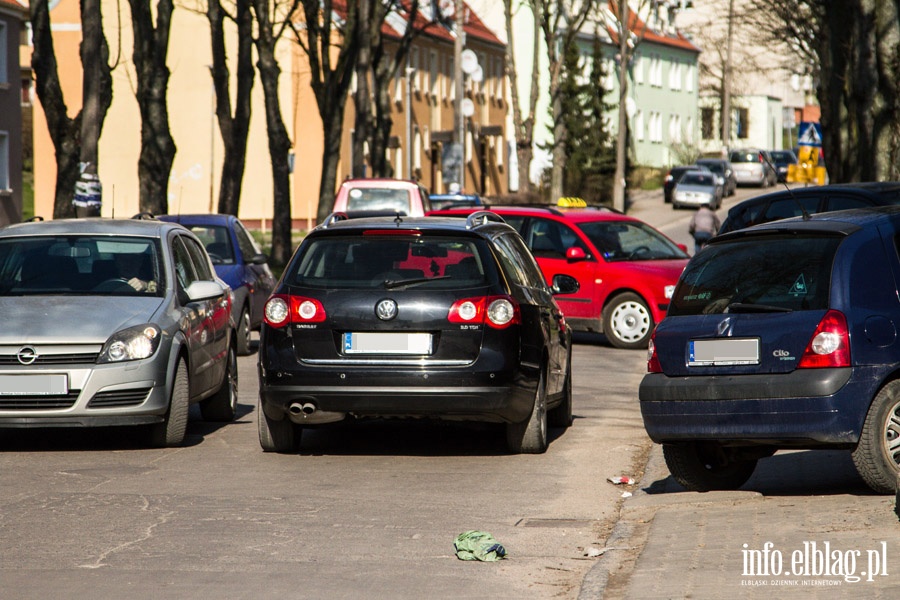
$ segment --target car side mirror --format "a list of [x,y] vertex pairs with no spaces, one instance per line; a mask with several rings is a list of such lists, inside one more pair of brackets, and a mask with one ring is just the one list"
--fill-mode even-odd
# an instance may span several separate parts
[[587,256],[583,249],[579,247],[571,247],[566,250],[566,259],[571,262],[578,261],[586,260]]
[[686,253],[688,252],[688,248],[686,244],[678,243],[677,245],[682,251]]
[[227,286],[215,281],[200,280],[192,283],[184,290],[187,297],[190,301],[199,301],[214,298],[220,296],[226,292]]
[[267,255],[263,253],[259,253],[251,257],[249,261],[250,264],[261,265],[267,263],[268,259]]
[[554,295],[559,295],[572,294],[578,292],[580,288],[580,284],[577,279],[571,276],[563,274],[558,274],[553,277],[551,289]]

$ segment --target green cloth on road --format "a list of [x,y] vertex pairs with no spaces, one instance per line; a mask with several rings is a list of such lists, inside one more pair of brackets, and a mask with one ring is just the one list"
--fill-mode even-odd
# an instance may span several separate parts
[[507,554],[506,549],[489,533],[475,530],[471,530],[460,534],[454,542],[457,557],[462,560],[498,561],[504,558]]

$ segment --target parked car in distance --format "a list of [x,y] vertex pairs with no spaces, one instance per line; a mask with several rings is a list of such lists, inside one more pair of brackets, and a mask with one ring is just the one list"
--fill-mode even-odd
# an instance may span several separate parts
[[520,236],[497,215],[480,210],[465,219],[447,218],[383,217],[350,219],[336,213],[308,234],[290,261],[276,291],[267,303],[259,354],[260,393],[259,440],[264,451],[288,452],[295,448],[305,427],[356,417],[420,417],[505,423],[507,447],[514,453],[543,453],[547,447],[547,426],[568,427],[572,421],[571,331],[554,297],[576,291],[578,283],[568,276],[557,277],[551,290]]
[[692,207],[696,208],[704,204],[708,204],[712,210],[717,210],[721,203],[723,188],[715,174],[710,171],[693,170],[685,172],[673,189],[672,198],[672,206],[674,210],[684,207]]
[[686,172],[699,169],[702,170],[707,168],[699,165],[683,165],[670,168],[665,177],[663,185],[664,199],[664,203],[671,203],[672,199],[672,193],[676,184]]
[[184,441],[190,403],[198,403],[205,420],[232,421],[236,410],[238,377],[231,290],[215,275],[207,253],[195,235],[179,226],[156,220],[117,220],[93,218],[29,222],[0,228],[0,311],[5,317],[0,339],[0,427],[51,427],[142,426],[151,446],[178,446]]
[[639,387],[639,399],[644,424],[650,438],[661,446],[672,477],[689,490],[736,489],[750,479],[758,460],[782,449],[851,449],[854,464],[864,481],[877,492],[894,494],[900,469],[900,380],[896,379],[900,355],[898,284],[900,280],[900,207],[891,206],[817,214],[808,219],[781,220],[719,236],[691,260],[677,286],[666,318],[658,325],[650,343],[648,370]]
[[770,187],[776,183],[777,177],[771,157],[767,150],[757,149],[741,149],[730,152],[729,159],[733,166],[736,180],[738,185],[751,185],[761,187]]
[[275,279],[268,265],[268,259],[239,219],[233,215],[211,214],[189,214],[185,215],[160,215],[160,220],[178,223],[193,232],[203,244],[212,262],[217,276],[230,286],[234,294],[233,310],[237,324],[236,337],[238,355],[249,355],[251,351],[251,331],[258,331],[262,323],[265,301],[274,289]]
[[730,208],[718,232],[722,234],[754,225],[786,218],[854,208],[900,204],[900,182],[865,182],[861,183],[801,187],[770,193],[745,200]]
[[[560,274],[574,278],[579,284],[578,292],[555,297],[573,330],[603,333],[612,346],[629,349],[645,349],[654,325],[664,317],[672,291],[688,260],[685,247],[678,245],[649,225],[637,219],[611,210],[594,208],[577,208],[493,206],[489,210],[498,214],[518,231],[536,258],[546,281],[552,283]],[[459,209],[450,211],[434,211],[430,215],[465,215],[466,211]]]
[[713,158],[700,158],[695,162],[699,166],[707,168],[713,172],[722,179],[723,193],[723,197],[731,197],[736,193],[737,183],[734,173],[733,167],[729,161],[725,159]]
[[428,191],[416,181],[385,178],[358,178],[345,180],[341,185],[336,195],[333,211],[345,213],[352,217],[388,215],[422,216],[432,208]]
[[798,164],[798,157],[792,150],[773,150],[770,153],[776,171],[777,181],[780,182],[786,182],[789,169],[789,166]]
[[463,207],[483,207],[484,203],[479,195],[475,194],[430,194],[430,200],[432,207],[436,210]]

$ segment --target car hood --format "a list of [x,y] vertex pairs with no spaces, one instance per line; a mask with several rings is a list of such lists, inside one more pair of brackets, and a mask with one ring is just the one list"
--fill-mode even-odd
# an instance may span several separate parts
[[645,278],[652,277],[658,277],[675,283],[688,263],[690,258],[673,259],[620,262],[617,264],[627,264],[630,273],[637,277]]
[[164,300],[160,298],[77,296],[16,296],[0,298],[0,314],[4,314],[4,325],[0,330],[0,344],[38,343],[43,342],[104,343],[111,334],[124,328],[149,322]]

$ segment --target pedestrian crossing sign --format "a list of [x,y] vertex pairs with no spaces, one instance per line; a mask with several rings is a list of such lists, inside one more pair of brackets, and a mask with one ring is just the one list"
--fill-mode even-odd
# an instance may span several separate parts
[[801,122],[798,131],[798,146],[805,146],[822,147],[822,137],[821,126],[819,123],[809,122]]

